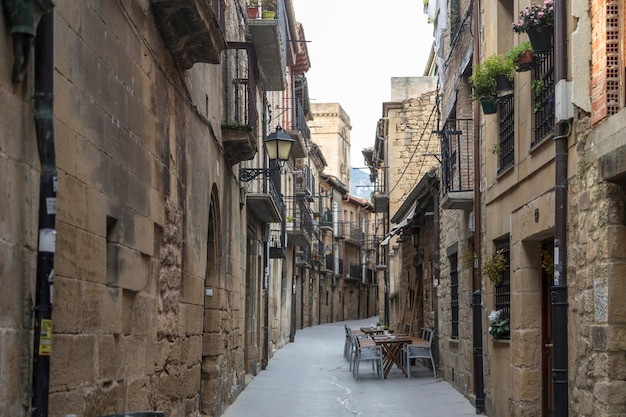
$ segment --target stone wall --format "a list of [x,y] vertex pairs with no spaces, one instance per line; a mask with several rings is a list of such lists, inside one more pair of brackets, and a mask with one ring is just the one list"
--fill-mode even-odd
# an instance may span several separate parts
[[[130,410],[163,410],[168,417],[221,414],[244,386],[243,350],[242,255],[245,249],[245,234],[224,232],[241,229],[245,222],[239,209],[239,189],[222,153],[220,141],[221,100],[204,100],[221,92],[222,72],[218,66],[201,64],[180,75],[156,27],[148,0],[126,6],[116,2],[86,5],[81,2],[58,2],[55,12],[55,128],[58,174],[57,231],[50,392],[50,417],[72,414],[90,417]],[[11,198],[3,199],[0,233],[1,276],[21,278],[2,286],[0,354],[3,372],[0,378],[0,415],[26,416],[30,398],[31,304],[35,268],[37,227],[38,161],[32,122],[32,74],[20,85],[9,85],[10,41],[2,29],[0,39],[5,59],[0,67],[0,95],[7,111],[0,117],[5,139],[0,147],[2,187]],[[237,19],[237,9],[229,8],[227,19]],[[213,297],[204,297],[205,288],[213,289]],[[211,227],[209,209],[212,205],[215,209]],[[216,264],[207,269],[209,258]]]
[[606,123],[590,130],[589,117],[583,118],[575,125],[580,159],[575,173],[576,179],[570,183],[571,197],[568,203],[569,247],[568,284],[569,320],[569,348],[570,414],[599,417],[623,415],[626,411],[626,360],[626,309],[623,301],[626,294],[626,288],[623,283],[626,272],[624,267],[626,234],[626,193],[623,180],[626,168],[620,161],[625,149],[623,110]]

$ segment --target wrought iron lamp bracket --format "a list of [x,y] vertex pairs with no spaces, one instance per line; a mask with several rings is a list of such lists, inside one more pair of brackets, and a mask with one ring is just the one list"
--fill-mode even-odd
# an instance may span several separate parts
[[256,178],[261,175],[269,176],[274,174],[280,172],[281,167],[276,167],[272,168],[240,168],[239,175],[239,179],[244,182],[248,182]]

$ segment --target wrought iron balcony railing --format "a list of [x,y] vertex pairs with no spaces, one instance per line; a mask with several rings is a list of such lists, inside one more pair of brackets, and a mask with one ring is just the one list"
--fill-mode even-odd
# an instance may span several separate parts
[[473,199],[474,177],[474,163],[472,119],[448,119],[445,124],[443,130],[439,132],[441,136],[442,178],[444,199],[442,203],[444,208],[471,208]]

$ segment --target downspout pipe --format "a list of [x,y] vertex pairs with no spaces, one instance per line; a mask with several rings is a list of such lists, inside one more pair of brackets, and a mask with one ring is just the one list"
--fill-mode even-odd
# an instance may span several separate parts
[[[569,131],[567,123],[559,123],[555,128],[555,202],[554,275],[551,295],[552,301],[552,315],[553,353],[552,357],[553,405],[554,417],[568,417],[568,334],[567,329],[568,325],[567,270],[567,201],[568,175],[567,171],[568,157],[568,141]],[[567,76],[567,0],[555,0],[555,30],[554,37],[555,59],[555,82],[566,80]]]
[[[474,197],[473,201],[474,221],[474,242],[475,260],[472,272],[473,278],[472,283],[473,333],[474,379],[475,410],[477,414],[484,413],[485,407],[483,349],[483,329],[482,316],[483,304],[481,286],[481,243],[482,217],[481,206],[482,202],[480,186],[481,170],[480,121],[481,111],[476,101],[473,106],[474,170]],[[480,1],[476,0],[471,3],[474,27],[473,62],[473,69],[477,68],[480,58]]]
[[34,339],[31,413],[32,417],[47,417],[49,389],[52,322],[54,259],[56,236],[55,222],[56,212],[57,176],[55,150],[53,102],[54,50],[54,13],[45,13],[39,23],[35,40],[35,113],[34,118],[40,166],[39,218],[38,222],[39,236],[36,272],[36,288],[34,312]]

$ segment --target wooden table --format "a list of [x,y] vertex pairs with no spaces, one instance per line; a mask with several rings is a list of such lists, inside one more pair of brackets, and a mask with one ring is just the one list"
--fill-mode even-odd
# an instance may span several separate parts
[[384,376],[386,379],[394,364],[396,364],[400,370],[404,373],[405,377],[409,377],[401,359],[402,346],[412,343],[412,338],[407,335],[373,335],[372,338],[376,344],[381,347],[383,358],[383,366]]
[[386,332],[394,332],[391,330],[385,330],[381,327],[379,330],[377,327],[361,327],[360,330],[364,333],[369,336],[376,335],[381,335],[385,333]]

